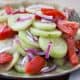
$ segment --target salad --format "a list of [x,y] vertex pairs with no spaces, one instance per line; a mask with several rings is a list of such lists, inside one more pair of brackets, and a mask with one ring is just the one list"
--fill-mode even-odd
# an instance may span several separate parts
[[6,71],[14,70],[18,73],[21,73],[33,75],[45,73],[48,73],[54,71],[59,67],[64,67],[68,62],[70,66],[70,67],[74,67],[78,65],[79,64],[80,46],[80,30],[79,26],[80,19],[76,11],[75,10],[66,8],[62,10],[51,6],[45,5],[33,5],[26,7],[22,7],[14,8],[10,6],[6,6],[0,9],[0,67],[1,71],[8,72]]

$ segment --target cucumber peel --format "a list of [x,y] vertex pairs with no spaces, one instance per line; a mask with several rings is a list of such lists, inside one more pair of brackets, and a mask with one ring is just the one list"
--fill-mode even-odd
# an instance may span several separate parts
[[51,37],[54,38],[60,37],[62,34],[62,32],[58,30],[50,31],[45,31],[34,28],[30,28],[31,33],[36,36],[46,37],[51,38]]
[[50,56],[54,58],[62,58],[66,55],[67,51],[67,45],[65,41],[63,40],[65,39],[59,38],[46,38],[40,37],[39,40],[39,44],[41,49],[45,51],[46,51],[47,47],[49,42],[52,42],[52,46],[50,47],[52,47],[50,52]]

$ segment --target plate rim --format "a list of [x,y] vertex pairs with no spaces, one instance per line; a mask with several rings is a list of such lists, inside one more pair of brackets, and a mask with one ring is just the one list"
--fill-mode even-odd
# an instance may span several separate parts
[[71,69],[67,70],[65,70],[65,71],[61,73],[51,74],[52,73],[48,74],[47,74],[42,75],[44,76],[40,75],[35,76],[37,75],[29,76],[31,75],[27,76],[29,75],[25,76],[15,76],[9,75],[5,73],[0,73],[0,75],[5,77],[12,78],[17,78],[30,79],[43,78],[44,78],[57,77],[65,75],[74,71],[78,70],[80,68],[80,64]]

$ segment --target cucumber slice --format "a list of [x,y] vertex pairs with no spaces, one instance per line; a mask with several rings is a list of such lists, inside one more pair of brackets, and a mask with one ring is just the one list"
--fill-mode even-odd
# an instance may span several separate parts
[[0,22],[4,22],[8,20],[8,16],[6,15],[2,15],[4,16],[0,16]]
[[19,39],[20,41],[20,43],[23,49],[28,48],[34,48],[34,46],[32,46],[26,43],[21,39]]
[[[32,23],[34,19],[34,16],[31,14],[15,14],[17,15],[13,15],[8,18],[8,23],[9,27],[16,31],[24,30],[28,28]],[[17,19],[23,19],[21,21],[17,21]]]
[[54,59],[55,64],[57,64],[59,66],[63,66],[65,62],[64,58],[60,58],[62,59]]
[[9,70],[16,64],[19,58],[19,52],[18,54],[17,52],[13,54],[13,59],[9,64],[6,70],[8,71]]
[[28,44],[34,47],[39,48],[39,44],[36,42],[30,40],[27,35],[27,32],[23,31],[20,31],[18,36],[20,36],[18,37],[26,43],[24,44]]
[[80,28],[79,28],[75,36],[76,41],[77,40],[80,40]]
[[0,22],[4,22],[8,20],[8,16],[5,12],[5,10],[0,10]]
[[23,56],[27,55],[26,54],[26,53],[22,47],[20,43],[21,42],[17,43],[15,40],[14,42],[15,50],[21,54]]
[[52,48],[50,52],[50,56],[54,58],[62,58],[66,55],[67,51],[67,45],[65,41],[63,40],[65,39],[59,38],[46,38],[40,37],[39,40],[39,44],[42,50],[43,48],[44,52],[47,48],[49,42],[50,42],[54,43],[52,44]]
[[24,72],[24,67],[20,65],[15,65],[15,67],[16,71],[20,73],[24,73],[25,71]]
[[56,28],[56,24],[55,23],[51,23],[43,22],[35,21],[33,24],[34,27],[41,30],[51,31],[55,29]]
[[36,36],[47,37],[52,38],[50,37],[55,38],[60,37],[62,34],[62,32],[58,30],[50,31],[51,32],[47,31],[39,30],[35,28],[30,28],[31,33]]
[[17,72],[24,73],[25,71],[25,63],[26,65],[29,61],[28,56],[23,57],[25,58],[20,58],[14,67],[15,68]]

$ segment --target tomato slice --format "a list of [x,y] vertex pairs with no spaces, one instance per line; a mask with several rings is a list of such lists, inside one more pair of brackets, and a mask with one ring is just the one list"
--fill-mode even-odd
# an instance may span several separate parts
[[13,9],[11,6],[5,6],[4,9],[7,14],[12,14],[14,10]]
[[79,60],[75,50],[75,42],[73,38],[72,37],[67,39],[68,49],[68,57],[70,61],[70,63],[74,66],[78,64],[79,62]]
[[78,41],[75,41],[76,47],[78,49],[80,49],[80,40],[76,40]]
[[58,27],[57,25],[58,29],[59,29],[66,34],[72,36],[73,35],[73,31],[71,27],[69,27],[69,25],[64,21],[58,21]]
[[41,8],[42,13],[49,16],[52,16],[58,19],[66,19],[66,16],[63,14],[64,13],[56,9],[45,8]]
[[67,24],[69,24],[67,25],[71,27],[74,33],[74,35],[75,35],[79,27],[79,23],[71,21],[70,23],[70,21],[66,21]]
[[37,15],[35,15],[35,19],[37,20],[41,20],[41,17]]
[[58,21],[58,26],[56,27],[66,34],[70,36],[74,36],[76,33],[78,29],[79,24],[77,22],[73,22],[62,20],[64,21],[59,20],[61,21]]
[[2,52],[4,53],[0,53],[0,64],[5,64],[11,62],[13,58],[12,55],[8,54],[10,53]]
[[5,40],[5,39],[14,37],[14,34],[15,36],[17,32],[14,31],[5,24],[0,24],[0,40]]
[[36,56],[36,57],[32,59],[29,63],[26,64],[25,71],[27,74],[35,74],[39,73],[41,69],[45,66],[45,61],[42,57],[38,56]]

